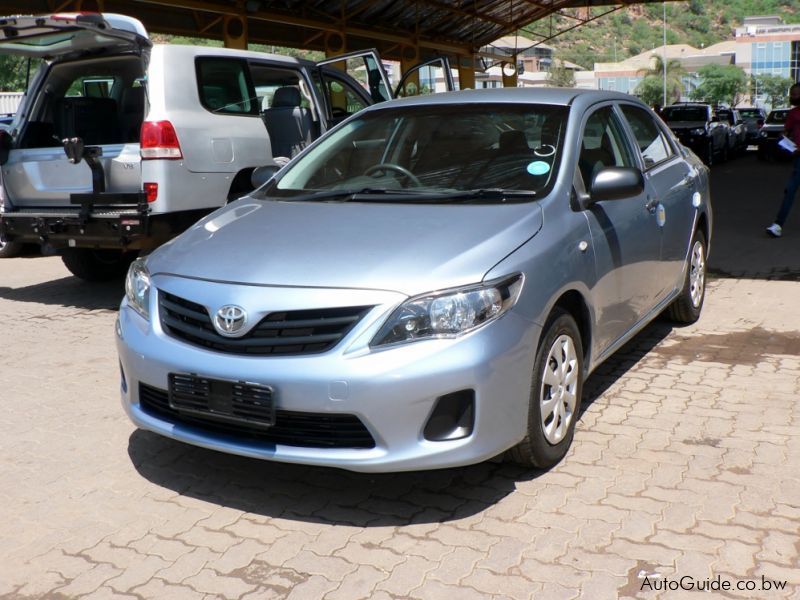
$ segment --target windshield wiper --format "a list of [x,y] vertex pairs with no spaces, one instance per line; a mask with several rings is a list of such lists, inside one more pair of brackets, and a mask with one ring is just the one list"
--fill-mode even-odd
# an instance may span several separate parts
[[286,196],[278,199],[292,201],[327,201],[336,200],[344,202],[350,201],[369,202],[395,202],[399,201],[419,203],[468,202],[478,200],[505,201],[510,198],[536,198],[536,193],[532,191],[512,190],[497,188],[462,190],[453,190],[442,192],[409,189],[397,190],[374,188],[363,188],[359,190],[323,190],[316,192],[294,196]]
[[274,199],[292,201],[322,201],[339,199],[346,201],[358,196],[365,195],[375,195],[392,194],[396,191],[374,188],[363,188],[357,190],[339,189],[321,190],[304,194],[285,196],[273,196]]

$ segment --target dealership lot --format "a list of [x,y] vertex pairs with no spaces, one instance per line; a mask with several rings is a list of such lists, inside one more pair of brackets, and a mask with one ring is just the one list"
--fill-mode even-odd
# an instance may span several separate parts
[[[669,580],[730,582],[733,597],[800,597],[797,539],[800,532],[800,343],[800,214],[794,214],[782,240],[767,240],[762,231],[774,212],[787,166],[759,164],[749,157],[715,167],[713,184],[716,225],[706,308],[698,324],[681,329],[657,320],[588,380],[574,445],[564,462],[544,474],[497,462],[453,470],[387,475],[368,475],[255,461],[190,447],[134,429],[120,408],[113,326],[122,291],[120,282],[91,286],[67,275],[59,258],[28,257],[0,261],[0,424],[2,533],[0,537],[0,598],[139,596],[149,598],[569,598],[658,597],[651,582]],[[785,581],[784,591],[762,591],[764,583]]]

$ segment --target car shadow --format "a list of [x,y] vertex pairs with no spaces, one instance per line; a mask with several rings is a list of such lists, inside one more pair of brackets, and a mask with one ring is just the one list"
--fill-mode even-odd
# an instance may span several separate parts
[[117,310],[124,294],[124,278],[118,278],[105,282],[91,283],[72,276],[21,287],[14,287],[0,286],[0,299],[49,305],[55,305],[93,310],[105,309],[110,310]]
[[189,497],[262,516],[328,524],[342,524],[360,527],[395,526],[452,521],[472,516],[487,509],[515,491],[517,483],[536,479],[543,471],[528,469],[497,459],[466,467],[437,470],[380,474],[356,473],[333,468],[286,464],[226,454],[189,445],[138,429],[129,438],[128,452],[132,463],[140,475],[152,483]]
[[[128,454],[137,472],[151,483],[189,497],[263,516],[331,524],[344,524],[361,527],[395,526],[456,520],[472,516],[486,510],[516,490],[518,483],[536,479],[547,471],[524,468],[498,458],[468,467],[388,474],[362,474],[337,469],[286,464],[236,456],[192,446],[142,430],[137,430],[129,437]],[[623,376],[671,332],[674,325],[658,318],[604,363],[585,383],[581,414],[617,380]]]
[[663,315],[653,321],[633,338],[602,363],[586,380],[583,387],[583,396],[579,414],[579,420],[586,410],[618,380],[622,377],[647,355],[672,332],[676,325]]

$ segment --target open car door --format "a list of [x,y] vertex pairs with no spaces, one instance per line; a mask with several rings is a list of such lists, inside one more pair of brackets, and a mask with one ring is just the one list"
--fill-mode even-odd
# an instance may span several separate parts
[[376,49],[357,51],[329,58],[316,63],[321,81],[321,90],[327,106],[329,128],[367,106],[392,99],[390,81]]
[[431,94],[444,91],[453,91],[455,87],[449,61],[446,57],[439,57],[416,65],[404,72],[394,94],[395,98]]

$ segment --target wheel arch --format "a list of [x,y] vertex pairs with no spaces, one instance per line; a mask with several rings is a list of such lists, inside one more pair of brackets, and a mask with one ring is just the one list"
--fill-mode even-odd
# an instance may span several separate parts
[[255,167],[248,167],[240,170],[232,179],[227,196],[227,202],[230,202],[254,190],[251,181],[251,177]]
[[591,355],[592,324],[591,313],[584,297],[578,290],[571,289],[562,293],[554,303],[550,311],[550,316],[554,312],[556,308],[560,308],[570,314],[577,324],[581,337],[581,344],[584,360],[584,365],[589,365],[591,362]]

